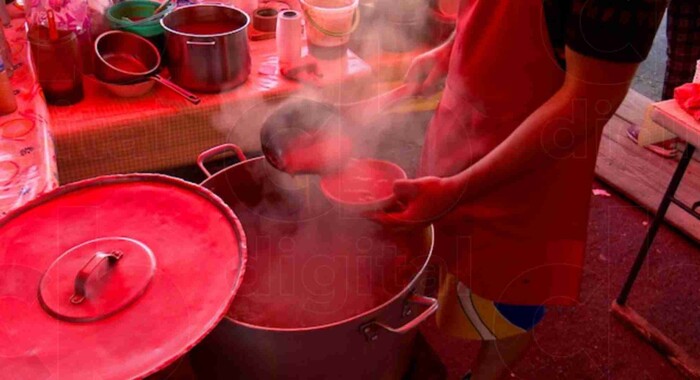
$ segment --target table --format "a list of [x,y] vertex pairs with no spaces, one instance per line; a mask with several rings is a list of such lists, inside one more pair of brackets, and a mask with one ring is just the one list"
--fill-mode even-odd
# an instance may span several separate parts
[[690,378],[700,379],[700,364],[686,353],[682,348],[672,341],[627,305],[627,301],[636,279],[645,261],[660,226],[669,208],[673,203],[700,221],[700,201],[689,206],[674,196],[681,182],[696,149],[700,144],[700,125],[673,100],[655,103],[650,106],[649,114],[652,121],[687,142],[686,148],[662,199],[624,285],[617,299],[613,301],[612,308],[613,313],[669,358],[674,365],[685,375]]
[[159,170],[192,164],[199,153],[213,146],[226,142],[236,143],[245,151],[259,151],[259,128],[266,115],[270,113],[283,97],[292,95],[336,101],[368,86],[362,82],[371,81],[371,67],[350,51],[346,58],[332,61],[319,61],[321,74],[320,88],[288,80],[279,75],[274,40],[251,42],[252,71],[248,81],[240,87],[221,94],[200,94],[202,102],[195,106],[157,84],[153,92],[137,99],[115,98],[90,77],[85,80],[86,97],[81,103],[66,107],[50,107],[51,127],[55,141],[60,179],[62,183],[105,174]]
[[0,218],[13,209],[19,207],[43,193],[51,190],[58,186],[54,149],[49,131],[48,112],[44,98],[30,64],[29,51],[24,30],[24,18],[12,20],[11,25],[4,29],[8,42],[11,46],[13,62],[17,67],[11,79],[12,86],[15,90],[15,96],[19,107],[14,113],[0,117]]

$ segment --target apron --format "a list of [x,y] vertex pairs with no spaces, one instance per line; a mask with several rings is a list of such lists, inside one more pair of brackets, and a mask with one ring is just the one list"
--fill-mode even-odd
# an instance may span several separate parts
[[[494,301],[516,304],[572,304],[577,301],[581,277],[592,179],[600,136],[591,136],[573,148],[572,154],[553,158],[550,163],[524,176],[512,179],[502,186],[455,210],[436,223],[436,258],[477,295]],[[444,177],[453,175],[469,167],[491,151],[562,86],[565,73],[557,64],[548,34],[541,0],[462,0],[445,92],[427,133],[421,161],[421,174]]]

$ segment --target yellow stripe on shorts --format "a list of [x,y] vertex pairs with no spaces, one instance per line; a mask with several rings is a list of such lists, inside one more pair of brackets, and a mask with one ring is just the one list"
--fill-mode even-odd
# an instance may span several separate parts
[[440,308],[437,313],[437,323],[442,330],[455,337],[472,340],[492,340],[501,339],[525,333],[525,330],[513,324],[502,316],[495,306],[493,301],[487,300],[474,294],[454,276],[450,274],[446,274],[441,283],[439,295]]

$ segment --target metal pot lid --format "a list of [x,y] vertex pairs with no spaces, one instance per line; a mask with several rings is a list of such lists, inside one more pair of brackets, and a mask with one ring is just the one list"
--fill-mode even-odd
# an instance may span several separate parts
[[161,175],[134,174],[96,178],[64,186],[12,212],[0,220],[0,366],[0,377],[24,378],[117,379],[144,377],[167,367],[198,343],[224,316],[241,282],[246,260],[246,245],[242,227],[232,211],[214,194],[199,186]]

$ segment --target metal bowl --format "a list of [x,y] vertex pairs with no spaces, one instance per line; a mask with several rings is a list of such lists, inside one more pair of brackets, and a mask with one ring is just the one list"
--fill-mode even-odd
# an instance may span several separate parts
[[[347,168],[336,173],[322,177],[320,183],[321,191],[328,200],[347,211],[361,213],[361,212],[378,211],[390,206],[396,201],[393,192],[393,182],[399,180],[408,178],[406,172],[398,165],[388,161],[373,159],[356,159],[347,164]],[[379,196],[374,194],[377,181],[386,181],[385,186],[388,190],[386,195]],[[366,181],[359,181],[352,177],[363,175],[369,176]],[[358,198],[357,192],[365,193],[371,198],[367,199]],[[349,185],[354,182],[354,186]]]
[[126,84],[141,80],[155,73],[161,63],[161,56],[157,49],[151,42],[140,36],[131,33],[119,31],[110,31],[102,34],[95,40],[95,52],[97,57],[95,71],[95,77],[104,82]]
[[150,92],[155,84],[155,81],[148,80],[127,84],[110,83],[101,81],[99,81],[99,84],[111,93],[119,97],[126,98],[131,98],[140,97]]
[[95,75],[98,80],[112,84],[128,85],[149,80],[158,82],[180,95],[195,105],[200,102],[200,98],[192,94],[159,75],[158,71],[161,64],[161,56],[155,45],[143,37],[130,33],[119,31],[110,31],[102,34],[95,40],[95,50],[97,57],[95,68]]

